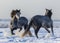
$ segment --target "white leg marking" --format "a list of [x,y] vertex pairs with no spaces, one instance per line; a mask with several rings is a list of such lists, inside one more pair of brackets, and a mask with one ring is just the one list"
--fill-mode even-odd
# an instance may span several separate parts
[[45,38],[49,38],[51,34],[49,32],[45,37]]

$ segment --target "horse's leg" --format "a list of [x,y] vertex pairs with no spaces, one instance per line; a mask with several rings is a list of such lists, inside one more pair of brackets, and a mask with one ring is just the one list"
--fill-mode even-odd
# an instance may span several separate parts
[[28,24],[24,25],[24,30],[26,30],[28,26]]
[[11,34],[14,35],[16,34],[13,33],[14,29],[14,28],[11,29]]
[[30,25],[26,28],[25,32],[20,36],[23,37],[30,31],[30,29],[31,25]]
[[31,20],[28,26],[25,31],[22,35],[23,38],[27,33],[29,30],[30,32],[30,27],[32,26],[32,22],[34,21]]
[[52,34],[54,36],[53,26],[51,24],[51,28]]
[[35,29],[35,34],[38,39],[38,35],[37,35],[40,28],[41,27],[37,27],[33,29]]
[[23,29],[22,28],[21,26],[19,32]]
[[16,34],[12,32],[18,28],[12,28],[11,30],[11,34],[14,35]]
[[50,36],[50,32],[46,26],[45,29],[46,29],[48,33],[45,37],[45,38],[49,38]]
[[[26,33],[30,35],[28,36],[32,36],[32,34],[30,30]],[[28,26],[29,25],[25,25],[24,28],[24,30],[26,30]]]
[[46,29],[49,34],[50,32],[50,31],[46,26],[45,29]]

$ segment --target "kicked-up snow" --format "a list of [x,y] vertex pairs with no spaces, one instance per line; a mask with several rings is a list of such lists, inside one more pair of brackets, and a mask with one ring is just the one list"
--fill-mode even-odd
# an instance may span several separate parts
[[11,35],[10,30],[10,28],[0,28],[0,43],[59,43],[60,41],[60,28],[54,28],[54,31],[55,37],[52,37],[51,34],[49,38],[46,38],[44,37],[47,33],[45,29],[43,28],[42,27],[38,33],[39,38],[37,39],[34,33],[33,27],[32,29],[31,27],[31,31],[33,35],[33,37],[31,37],[27,36],[27,35],[22,38],[18,35],[22,35],[21,34],[23,31],[20,33],[21,32],[17,32],[17,30],[13,31],[16,33],[16,32],[19,33],[15,35]]
[[[40,38],[37,39],[34,33],[34,30],[31,26],[31,30],[30,28],[32,35],[33,33],[33,37],[31,37],[27,35],[22,38],[20,37],[21,35],[24,31],[24,28],[21,32],[17,32],[20,30],[18,29],[13,32],[17,35],[11,35],[10,30],[10,28],[0,28],[0,43],[60,43],[60,27],[56,28],[57,27],[52,28],[54,29],[54,33],[55,37],[54,35],[53,37],[51,33],[49,37],[44,37],[48,34],[47,31],[43,28],[41,28],[38,33],[38,37]],[[55,23],[55,25],[56,25],[56,24]],[[50,28],[49,29],[50,31]]]

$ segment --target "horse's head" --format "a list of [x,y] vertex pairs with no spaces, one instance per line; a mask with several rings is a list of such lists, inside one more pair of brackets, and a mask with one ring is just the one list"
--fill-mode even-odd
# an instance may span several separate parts
[[17,17],[15,18],[19,19],[21,13],[20,10],[15,9],[17,10],[12,10],[11,14],[11,18]]
[[46,16],[48,16],[50,19],[52,15],[52,9],[48,10],[50,9],[46,9],[45,17]]
[[19,19],[21,13],[20,10],[16,9],[16,18]]
[[16,10],[12,10],[11,14],[11,18],[13,18],[16,14]]

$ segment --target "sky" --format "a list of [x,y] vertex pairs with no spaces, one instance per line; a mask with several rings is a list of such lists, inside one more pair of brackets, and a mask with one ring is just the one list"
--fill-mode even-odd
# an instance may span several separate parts
[[60,5],[60,0],[0,0],[0,19],[10,19],[10,15],[12,10],[15,9],[20,9],[21,11],[21,16],[24,16],[30,19],[32,18],[30,17],[33,17],[35,15],[44,15],[45,13],[45,9],[47,8],[48,9],[52,9],[53,14],[52,17],[53,20],[60,20],[60,7],[59,3]]

